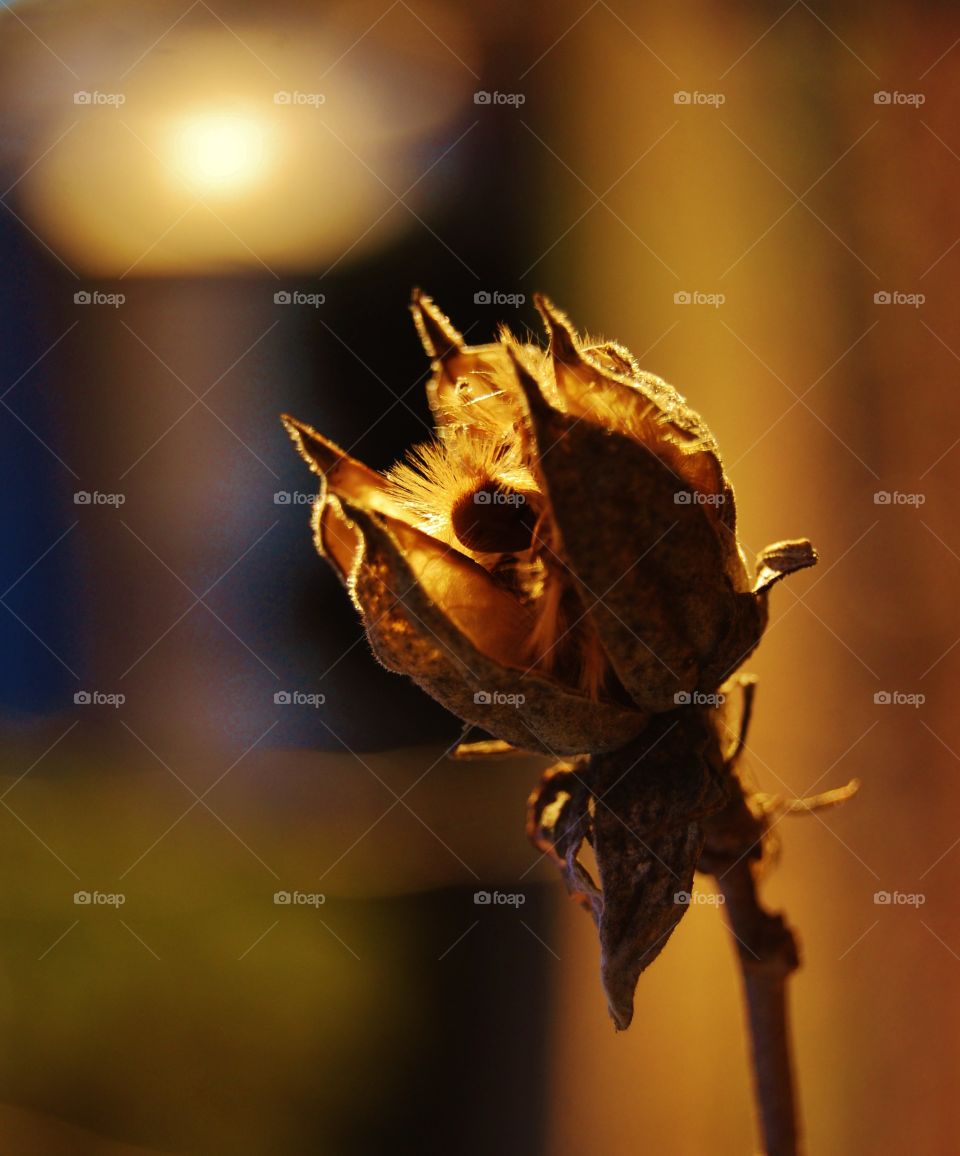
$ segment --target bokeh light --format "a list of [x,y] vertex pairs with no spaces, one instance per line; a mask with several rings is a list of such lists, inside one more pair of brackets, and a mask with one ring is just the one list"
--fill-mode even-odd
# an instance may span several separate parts
[[176,136],[176,158],[178,167],[187,180],[220,192],[241,189],[256,181],[264,164],[263,147],[263,127],[253,118],[223,114],[205,113],[188,118]]

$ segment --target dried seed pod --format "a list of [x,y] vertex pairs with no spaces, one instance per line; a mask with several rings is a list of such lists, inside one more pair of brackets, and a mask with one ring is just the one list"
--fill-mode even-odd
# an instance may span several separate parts
[[[438,435],[384,475],[378,474],[298,420],[283,419],[300,452],[322,481],[313,516],[314,543],[345,583],[380,662],[409,676],[457,715],[489,732],[496,740],[462,748],[462,754],[499,754],[506,744],[573,757],[549,770],[529,801],[528,833],[558,864],[569,890],[594,917],[600,937],[602,979],[613,1021],[621,1030],[631,1022],[637,978],[662,949],[688,905],[696,867],[712,870],[735,842],[737,856],[762,857],[769,806],[747,795],[735,772],[750,711],[752,682],[742,677],[743,709],[739,729],[729,726],[729,708],[714,693],[756,646],[766,625],[768,590],[781,578],[818,560],[808,540],[781,541],[761,551],[752,580],[737,541],[734,495],[710,431],[671,385],[639,369],[629,352],[616,344],[583,342],[549,300],[535,298],[549,333],[549,348],[521,344],[505,329],[495,343],[470,347],[429,299],[415,292],[412,313],[434,369],[427,392]],[[594,849],[596,880],[581,856],[585,841]]]
[[615,344],[583,342],[548,300],[536,298],[550,337],[548,350],[521,344],[505,329],[497,342],[471,347],[426,296],[415,293],[412,309],[418,330],[434,365],[427,393],[438,435],[385,475],[374,472],[300,421],[283,419],[301,454],[322,480],[313,515],[314,542],[345,583],[364,621],[374,652],[387,667],[409,675],[459,716],[516,745],[566,755],[615,751],[642,733],[653,715],[670,710],[687,695],[712,692],[753,651],[765,626],[768,588],[782,575],[817,561],[808,541],[782,542],[761,553],[757,581],[751,581],[737,539],[733,495],[711,433],[672,386],[638,369],[630,353]]

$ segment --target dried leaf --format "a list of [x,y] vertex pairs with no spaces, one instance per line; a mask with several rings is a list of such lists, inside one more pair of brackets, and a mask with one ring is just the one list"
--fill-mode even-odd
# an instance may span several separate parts
[[[655,717],[640,738],[615,753],[592,756],[575,768],[563,764],[547,772],[529,804],[528,830],[536,846],[549,851],[561,869],[568,888],[592,914],[598,927],[601,949],[601,976],[613,1022],[622,1031],[632,1022],[634,992],[640,975],[656,958],[687,909],[704,840],[703,820],[727,801],[726,786],[716,732],[707,709],[689,706]],[[600,877],[595,883],[577,856],[585,839],[592,844]]]

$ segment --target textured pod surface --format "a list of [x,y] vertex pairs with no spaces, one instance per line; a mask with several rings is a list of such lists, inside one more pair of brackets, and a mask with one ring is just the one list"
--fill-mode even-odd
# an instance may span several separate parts
[[[549,336],[548,349],[520,343],[505,329],[496,342],[471,347],[428,297],[415,292],[412,315],[434,368],[427,392],[438,435],[384,475],[373,471],[299,420],[284,418],[298,450],[322,482],[312,521],[315,545],[345,583],[365,623],[374,651],[386,666],[409,676],[460,717],[513,744],[567,754],[610,751],[639,734],[651,714],[670,710],[692,693],[712,693],[754,650],[766,625],[768,589],[780,578],[817,560],[806,540],[778,542],[760,554],[756,581],[750,578],[736,535],[736,503],[714,437],[674,387],[639,368],[629,351],[614,343],[584,341],[548,299],[535,297]],[[510,697],[508,710],[493,697]]]
[[[434,542],[406,524],[346,507],[363,541],[351,581],[352,593],[376,655],[387,668],[410,674],[427,692],[460,717],[523,748],[559,754],[579,753],[586,744],[591,750],[614,750],[642,731],[648,719],[631,708],[589,701],[555,682],[504,664],[502,651],[524,627],[522,608],[503,595],[503,605],[489,603],[485,574],[466,559],[446,555]],[[491,612],[496,618],[499,631],[482,630],[483,641],[492,653],[480,650],[471,640],[477,630],[476,615],[485,620]]]
[[547,402],[533,376],[520,365],[517,370],[528,401],[537,462],[562,541],[563,554],[599,632],[605,650],[629,695],[642,708],[656,713],[674,708],[677,693],[714,689],[732,667],[742,662],[758,643],[766,617],[755,594],[736,592],[725,569],[726,550],[703,504],[691,501],[692,493],[667,462],[642,443],[587,420],[560,413]]

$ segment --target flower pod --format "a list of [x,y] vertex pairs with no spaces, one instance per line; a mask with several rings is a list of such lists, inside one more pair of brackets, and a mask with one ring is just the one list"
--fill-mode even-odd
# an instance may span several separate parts
[[416,292],[411,310],[434,369],[427,392],[438,435],[384,475],[370,469],[302,422],[283,417],[300,453],[322,480],[313,514],[314,542],[344,582],[361,616],[374,652],[388,668],[408,675],[458,716],[517,746],[564,755],[615,751],[643,733],[652,715],[670,711],[693,695],[713,692],[755,648],[766,624],[768,588],[782,576],[817,561],[807,540],[777,543],[760,554],[756,580],[750,578],[737,540],[735,502],[712,435],[673,387],[640,369],[622,346],[580,340],[563,314],[544,298],[536,299],[549,334],[549,349],[521,344],[505,329],[494,343],[470,347],[428,298]]

